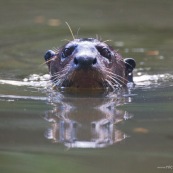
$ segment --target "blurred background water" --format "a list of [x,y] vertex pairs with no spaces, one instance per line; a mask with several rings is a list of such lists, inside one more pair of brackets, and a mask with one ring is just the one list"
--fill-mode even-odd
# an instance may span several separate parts
[[[39,0],[35,1],[23,0],[0,0],[0,7],[0,130],[0,173],[17,173],[62,172],[66,173],[75,172],[116,173],[133,172],[159,172],[173,169],[173,107],[173,74],[172,70],[173,60],[172,46],[173,42],[173,4],[172,0],[163,1],[159,0],[120,0],[95,1],[87,0],[75,0],[71,1],[63,0]],[[46,50],[59,47],[65,43],[65,39],[73,40],[65,21],[69,23],[76,37],[98,37],[103,40],[111,40],[110,44],[125,57],[134,57],[138,65],[133,76],[137,86],[131,92],[131,96],[125,91],[117,97],[108,98],[92,94],[88,97],[75,94],[71,96],[62,96],[61,93],[51,92],[47,89],[47,68],[44,64],[43,56]]]

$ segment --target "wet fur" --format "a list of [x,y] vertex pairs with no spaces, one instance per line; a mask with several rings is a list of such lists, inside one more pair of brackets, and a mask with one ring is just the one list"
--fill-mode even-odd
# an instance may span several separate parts
[[[110,88],[114,90],[116,88],[120,88],[124,86],[128,83],[129,79],[133,82],[132,77],[127,76],[132,73],[133,69],[135,66],[135,61],[133,59],[129,59],[132,61],[124,61],[120,54],[111,47],[104,42],[100,42],[99,40],[91,38],[85,38],[83,39],[75,39],[69,42],[62,47],[56,50],[51,52],[49,56],[47,51],[45,58],[47,54],[46,62],[48,66],[52,81],[58,87],[63,87],[86,88]],[[79,51],[75,54],[75,48],[70,55],[62,60],[63,51],[70,45],[74,45],[82,47],[81,44],[85,47],[85,43],[89,46],[91,43],[91,48],[96,48],[94,53],[98,51],[96,59],[98,63],[92,67],[88,67],[85,69],[75,69],[74,64],[74,59]],[[111,58],[104,57],[101,52],[97,47],[99,47],[100,45],[100,49],[106,48],[111,54]],[[132,67],[131,62],[134,62]]]

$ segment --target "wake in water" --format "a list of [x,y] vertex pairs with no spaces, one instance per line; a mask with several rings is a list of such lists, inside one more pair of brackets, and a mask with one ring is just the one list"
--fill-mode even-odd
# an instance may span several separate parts
[[49,74],[41,75],[34,74],[30,75],[28,78],[24,78],[23,81],[7,80],[0,80],[0,84],[5,84],[17,86],[26,86],[39,87],[44,88],[48,86],[49,84],[50,86],[50,76]]
[[[48,74],[42,75],[34,74],[33,74],[28,77],[29,78],[24,78],[23,81],[7,80],[1,80],[0,78],[0,83],[1,85],[6,84],[6,85],[23,86],[29,86],[41,88],[45,88],[50,87],[51,83],[50,79],[50,75]],[[152,85],[156,85],[160,86],[161,84],[168,83],[172,83],[173,79],[173,75],[167,73],[167,74],[149,75],[144,75],[136,76],[134,77],[134,81],[136,85],[136,87],[147,87]]]
[[169,86],[167,85],[172,86],[173,82],[172,84],[173,80],[173,75],[167,73],[165,74],[149,75],[143,75],[134,77],[134,81],[136,85],[137,88],[140,87],[146,88],[151,87],[156,87]]
[[[50,76],[49,74],[41,75],[35,74],[33,74],[28,77],[23,79],[23,81],[7,80],[0,80],[0,85],[6,85],[17,86],[21,87],[22,86],[38,88],[39,89],[49,91],[53,88],[53,86],[50,80]],[[169,74],[159,74],[157,75],[142,75],[134,77],[134,81],[136,85],[135,88],[144,88],[144,89],[156,87],[172,86],[173,84],[173,75]],[[45,97],[27,96],[9,95],[0,94],[0,98],[6,98],[21,99],[25,99],[42,100],[47,100],[47,98]]]
[[[37,89],[46,90],[51,86],[50,77],[51,76],[47,74],[43,75],[32,74],[27,78],[23,79],[23,81],[9,80],[0,80],[0,85],[6,85],[7,87],[6,91],[7,89],[8,91],[8,86],[12,86],[25,87],[32,87]],[[0,98],[9,100],[8,99],[12,100],[17,99],[34,100],[48,100],[48,98],[47,97],[37,96],[33,96],[29,95],[25,96],[17,95],[9,95],[0,93]]]

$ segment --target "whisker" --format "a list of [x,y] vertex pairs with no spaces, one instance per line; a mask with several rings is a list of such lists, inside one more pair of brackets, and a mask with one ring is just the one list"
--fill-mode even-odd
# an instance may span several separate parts
[[[126,85],[126,82],[125,81],[123,81],[124,80],[124,78],[120,79],[120,76],[114,76],[111,78],[117,81],[116,82],[118,82],[120,85],[124,84],[123,85]],[[123,79],[123,80],[122,80]]]
[[70,41],[72,40],[64,39],[62,40],[61,41],[71,42]]
[[59,51],[60,49],[60,48],[53,47],[52,49],[57,55]]
[[41,64],[39,65],[42,66],[55,59],[52,58],[48,60]]
[[108,79],[105,79],[105,80],[114,91],[115,89],[115,88],[112,84]]
[[99,40],[99,37],[97,33],[96,35],[96,39]]
[[[122,83],[124,79],[127,82],[129,81],[125,78],[117,74],[112,73],[113,72],[107,71],[111,75],[116,78],[118,77],[119,80],[121,80]],[[126,84],[124,83],[124,84]],[[120,79],[119,78],[120,78]],[[122,79],[122,80],[121,79]]]
[[[120,82],[124,84],[123,81],[115,77],[113,77],[109,75],[106,76],[108,77],[113,81],[119,84],[120,85],[121,85]],[[117,80],[118,80],[118,81],[117,82]]]
[[109,87],[119,88],[123,86],[121,85],[126,85],[126,82],[128,82],[128,80],[121,76],[112,72],[112,71],[109,70],[111,69],[105,68],[104,70],[106,73],[106,80],[105,80],[108,84],[109,85],[111,86]]
[[53,74],[55,75],[52,76],[59,75],[57,74],[62,75],[64,74],[62,73],[66,73],[69,69],[70,65],[67,65],[64,69],[59,72]]
[[100,35],[99,40],[101,43],[102,41],[102,37]]
[[80,28],[80,26],[77,31],[77,37],[78,39]]
[[55,73],[51,76],[52,80],[54,84],[53,87],[57,86],[61,86],[64,80],[65,81],[67,77],[67,76],[70,77],[68,74],[70,73],[69,70],[70,65],[67,65],[62,71]]
[[107,40],[103,41],[104,43],[108,42],[112,42],[112,40]]
[[69,22],[65,22],[69,29],[72,36],[73,40],[75,40],[75,38],[72,30],[69,24],[67,23]]

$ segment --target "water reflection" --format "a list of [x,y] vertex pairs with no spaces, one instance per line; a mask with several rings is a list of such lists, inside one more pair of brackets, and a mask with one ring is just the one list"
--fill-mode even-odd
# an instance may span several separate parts
[[73,148],[100,148],[109,146],[121,141],[125,139],[127,135],[117,127],[118,123],[127,120],[132,117],[128,112],[121,110],[117,109],[116,106],[124,104],[131,101],[131,97],[125,97],[113,96],[112,98],[108,97],[107,98],[103,97],[66,97],[62,98],[62,95],[58,94],[51,99],[51,103],[54,105],[54,109],[46,112],[44,118],[46,121],[50,122],[50,128],[45,131],[45,137],[50,140],[54,143],[63,143],[66,147]]

